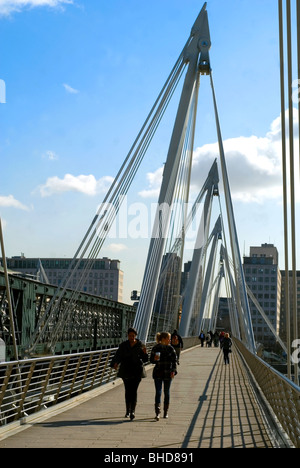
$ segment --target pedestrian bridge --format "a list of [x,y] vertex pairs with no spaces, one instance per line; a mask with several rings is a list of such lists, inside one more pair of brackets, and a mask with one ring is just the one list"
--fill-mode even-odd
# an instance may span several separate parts
[[[68,371],[65,363],[72,358],[66,356],[63,367],[65,383],[69,372],[73,388],[77,387],[77,395],[55,405],[51,402],[47,410],[47,392],[42,390],[44,401],[37,406],[44,408],[30,416],[23,415],[20,421],[12,422],[0,428],[0,448],[91,448],[114,449],[116,454],[118,449],[128,449],[128,454],[132,448],[179,450],[199,448],[282,448],[300,446],[300,394],[299,387],[294,386],[256,357],[256,365],[248,361],[252,369],[253,375],[239,349],[244,352],[243,345],[235,343],[233,352],[230,356],[230,365],[224,365],[222,353],[219,348],[204,348],[197,346],[187,350],[182,353],[178,374],[171,386],[171,399],[169,419],[161,419],[158,423],[154,418],[154,385],[151,373],[152,365],[148,367],[147,378],[142,380],[139,390],[135,421],[125,420],[124,388],[121,380],[117,379],[85,393],[79,392],[76,382],[81,372],[80,387],[87,385],[87,375],[96,380],[91,359],[81,356],[80,362],[75,365],[73,372]],[[271,395],[264,395],[258,385],[258,381],[267,386]],[[78,371],[84,360],[89,361],[84,370]],[[59,367],[58,361],[52,362],[52,372]],[[32,373],[37,364],[32,362],[31,367]],[[54,375],[50,375],[47,380],[49,385]],[[112,455],[112,450],[106,450],[107,456]],[[27,391],[30,386],[27,375]],[[107,353],[103,358],[108,361]],[[101,370],[102,377],[106,371]],[[98,372],[101,367],[98,361]],[[57,398],[53,392],[53,400]],[[244,354],[247,359],[247,350]],[[41,367],[39,373],[41,378]]]

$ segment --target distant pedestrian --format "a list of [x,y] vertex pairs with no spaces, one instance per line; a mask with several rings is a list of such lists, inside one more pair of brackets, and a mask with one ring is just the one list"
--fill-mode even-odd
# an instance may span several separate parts
[[145,346],[141,341],[137,339],[137,331],[133,328],[128,328],[128,340],[120,344],[118,349],[111,363],[111,367],[118,371],[118,377],[122,378],[124,383],[125,389],[126,412],[125,417],[133,420],[135,417],[135,412],[137,401],[137,393],[139,385],[143,376],[144,369],[142,365],[148,361],[148,354]]
[[225,332],[223,331],[221,332],[220,333],[219,338],[220,348],[222,349],[225,336]]
[[177,357],[177,363],[179,366],[180,362],[179,362],[181,351],[183,348],[183,341],[181,336],[179,335],[177,330],[175,329],[172,334],[171,337],[171,344],[172,346],[175,350]]
[[212,343],[212,340],[211,335],[209,332],[206,336],[206,347],[211,347]]
[[157,422],[160,418],[162,389],[164,386],[164,418],[168,418],[168,413],[170,401],[170,389],[172,381],[177,373],[177,365],[176,367],[177,357],[174,348],[170,345],[171,337],[170,333],[163,332],[157,334],[156,341],[157,339],[157,344],[152,349],[150,359],[151,363],[155,364],[153,371],[153,377],[155,384],[155,388],[156,392],[155,397],[155,412]]
[[201,332],[199,336],[199,338],[201,342],[201,347],[205,346],[204,345],[205,338],[205,334],[203,330],[201,330]]
[[214,343],[214,346],[217,347],[219,346],[219,336],[218,332],[215,332],[214,337],[214,341],[213,339]]
[[224,358],[224,362],[226,364],[224,365],[229,364],[229,355],[231,352],[232,342],[230,338],[229,333],[226,333],[224,338],[222,347]]

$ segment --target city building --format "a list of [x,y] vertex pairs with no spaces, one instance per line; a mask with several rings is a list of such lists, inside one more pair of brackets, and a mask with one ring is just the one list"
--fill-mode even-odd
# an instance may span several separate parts
[[[79,266],[72,279],[68,287],[71,289],[78,290],[89,294],[96,295],[119,302],[123,302],[123,272],[120,268],[120,261],[106,258],[97,259],[90,264],[90,260],[86,259],[82,259]],[[70,265],[72,259],[68,258],[27,258],[23,255],[17,257],[7,258],[7,264],[8,268],[20,274],[32,276],[38,280],[56,286],[60,285]]]
[[[281,275],[278,263],[278,249],[272,244],[263,244],[259,247],[250,247],[250,257],[244,257],[243,267],[247,285],[254,295],[277,334],[279,334],[280,322],[281,286]],[[271,347],[276,343],[276,339],[270,329],[266,322],[251,300],[249,298],[249,304],[251,312],[254,335],[257,342],[262,344],[266,347]]]

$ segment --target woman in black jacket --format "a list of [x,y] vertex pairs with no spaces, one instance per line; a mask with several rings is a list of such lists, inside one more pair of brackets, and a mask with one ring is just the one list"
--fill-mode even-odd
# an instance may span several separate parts
[[155,396],[155,406],[156,420],[159,420],[161,411],[161,402],[162,388],[164,385],[164,418],[168,418],[168,412],[170,400],[170,387],[173,379],[177,373],[177,365],[176,367],[177,357],[174,348],[170,345],[171,337],[169,333],[164,332],[158,333],[156,339],[158,344],[154,346],[151,352],[150,362],[156,365],[153,370],[153,378],[155,382],[156,395]]
[[148,354],[145,346],[141,341],[137,339],[137,331],[132,328],[128,328],[128,340],[120,344],[118,349],[111,363],[111,367],[118,371],[118,377],[122,377],[125,386],[126,418],[130,417],[132,421],[135,417],[135,410],[137,402],[137,391],[143,375],[143,364],[148,362]]
[[222,348],[224,356],[224,362],[226,364],[224,365],[229,364],[229,353],[231,353],[232,342],[230,338],[229,333],[226,333],[222,344]]

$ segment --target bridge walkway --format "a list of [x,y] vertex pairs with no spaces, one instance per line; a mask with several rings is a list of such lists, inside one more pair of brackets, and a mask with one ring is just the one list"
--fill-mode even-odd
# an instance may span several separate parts
[[265,417],[248,373],[236,349],[230,356],[230,365],[224,365],[222,354],[219,348],[205,348],[197,347],[182,353],[177,375],[171,387],[171,399],[169,419],[161,419],[158,423],[154,419],[154,386],[151,369],[148,370],[147,378],[142,380],[139,390],[135,421],[124,419],[124,390],[122,382],[117,380],[115,386],[110,384],[110,390],[92,398],[85,397],[85,401],[70,407],[46,419],[47,411],[43,417],[28,425],[23,426],[21,431],[0,441],[0,448],[153,448],[181,449],[188,448],[274,448],[274,435]]

